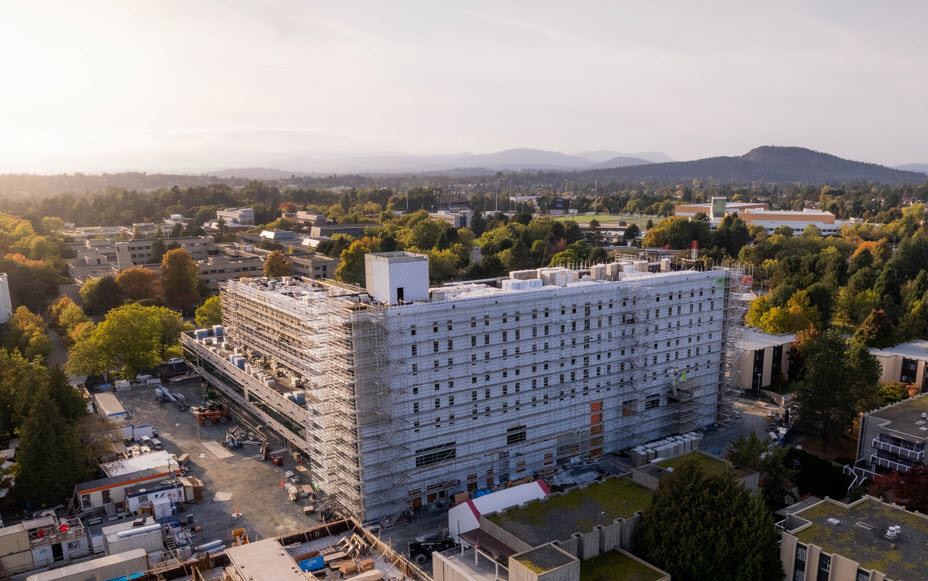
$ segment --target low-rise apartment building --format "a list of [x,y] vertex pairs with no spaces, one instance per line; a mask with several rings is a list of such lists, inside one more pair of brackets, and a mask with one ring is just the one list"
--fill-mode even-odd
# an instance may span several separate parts
[[741,331],[739,336],[740,352],[737,365],[740,371],[741,388],[746,389],[760,390],[782,382],[788,378],[790,366],[790,352],[796,336],[788,334],[778,335],[767,334],[752,328]]
[[846,504],[827,498],[809,506],[802,502],[795,513],[786,508],[787,517],[778,526],[782,528],[781,541],[781,561],[788,581],[904,581],[925,579],[927,565],[925,548],[928,544],[928,517],[865,495],[855,503]]
[[910,470],[912,466],[925,464],[925,443],[928,436],[928,394],[924,394],[863,414],[860,419],[857,466],[868,465],[871,473],[894,471],[904,473]]
[[916,386],[923,392],[928,390],[928,341],[922,340],[917,340],[895,346],[882,349],[869,349],[870,353],[878,360],[882,368],[881,383],[900,382]]
[[286,256],[293,264],[293,275],[313,280],[334,279],[336,269],[340,263],[340,258],[332,258],[320,253],[297,253]]

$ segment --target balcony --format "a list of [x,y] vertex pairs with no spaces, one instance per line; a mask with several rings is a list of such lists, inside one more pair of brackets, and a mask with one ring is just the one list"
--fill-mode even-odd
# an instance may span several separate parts
[[924,450],[914,450],[887,443],[882,441],[878,438],[874,438],[872,441],[872,447],[876,449],[892,453],[897,455],[914,461],[921,462],[924,458]]
[[878,457],[875,453],[869,457],[871,464],[878,465],[888,469],[902,473],[905,473],[909,471],[910,467],[904,464],[887,459]]

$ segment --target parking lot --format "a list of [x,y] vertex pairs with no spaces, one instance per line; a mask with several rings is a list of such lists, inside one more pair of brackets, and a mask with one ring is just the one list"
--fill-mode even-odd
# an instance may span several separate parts
[[[157,430],[166,450],[178,456],[185,453],[189,455],[189,475],[200,479],[205,487],[203,503],[187,505],[187,513],[194,514],[194,524],[204,528],[201,532],[192,534],[196,545],[227,537],[232,529],[244,527],[252,540],[308,528],[321,523],[317,516],[303,516],[302,509],[311,502],[305,498],[293,503],[280,484],[287,470],[303,475],[290,455],[285,454],[283,468],[262,460],[259,446],[247,446],[233,450],[223,446],[227,429],[237,423],[233,417],[226,423],[200,427],[192,411],[178,411],[174,403],[158,403],[153,388],[136,387],[128,391],[117,392],[117,397],[132,416],[129,421],[136,425],[152,424]],[[201,390],[198,380],[184,385],[169,387],[170,391],[182,393],[189,405],[201,404]],[[309,476],[302,476],[302,484],[309,484]],[[232,515],[237,510],[242,515],[237,518]],[[271,450],[280,448],[272,443]]]

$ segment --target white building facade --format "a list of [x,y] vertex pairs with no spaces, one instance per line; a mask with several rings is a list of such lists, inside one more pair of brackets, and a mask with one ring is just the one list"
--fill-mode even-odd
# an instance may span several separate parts
[[9,279],[8,275],[4,273],[0,273],[0,324],[5,323],[12,315],[13,311],[11,297],[9,289]]
[[[650,272],[648,263],[598,265],[583,271],[560,268],[515,272],[498,287],[467,282],[428,290],[427,257],[402,252],[368,257],[368,289],[316,281],[248,279],[225,284],[222,295],[226,345],[214,347],[185,335],[185,355],[205,378],[252,407],[268,424],[290,432],[288,440],[307,453],[314,483],[346,510],[366,519],[393,519],[407,509],[445,499],[456,493],[551,473],[562,466],[731,418],[729,395],[722,386],[725,373],[726,321],[732,275],[731,270]],[[256,363],[265,356],[299,380],[284,387]],[[306,388],[305,406],[287,394],[293,384]],[[237,367],[227,361],[237,351],[250,362]]]

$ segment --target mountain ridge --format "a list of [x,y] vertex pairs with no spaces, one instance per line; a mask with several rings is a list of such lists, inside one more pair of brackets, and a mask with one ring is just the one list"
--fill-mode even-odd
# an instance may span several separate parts
[[599,179],[632,180],[666,180],[683,181],[693,179],[715,180],[723,182],[751,183],[756,181],[822,183],[875,182],[893,184],[922,184],[928,179],[924,174],[896,169],[871,163],[854,161],[806,148],[791,146],[759,146],[741,156],[719,156],[690,161],[642,165],[620,168],[586,170],[579,172],[580,176]]

